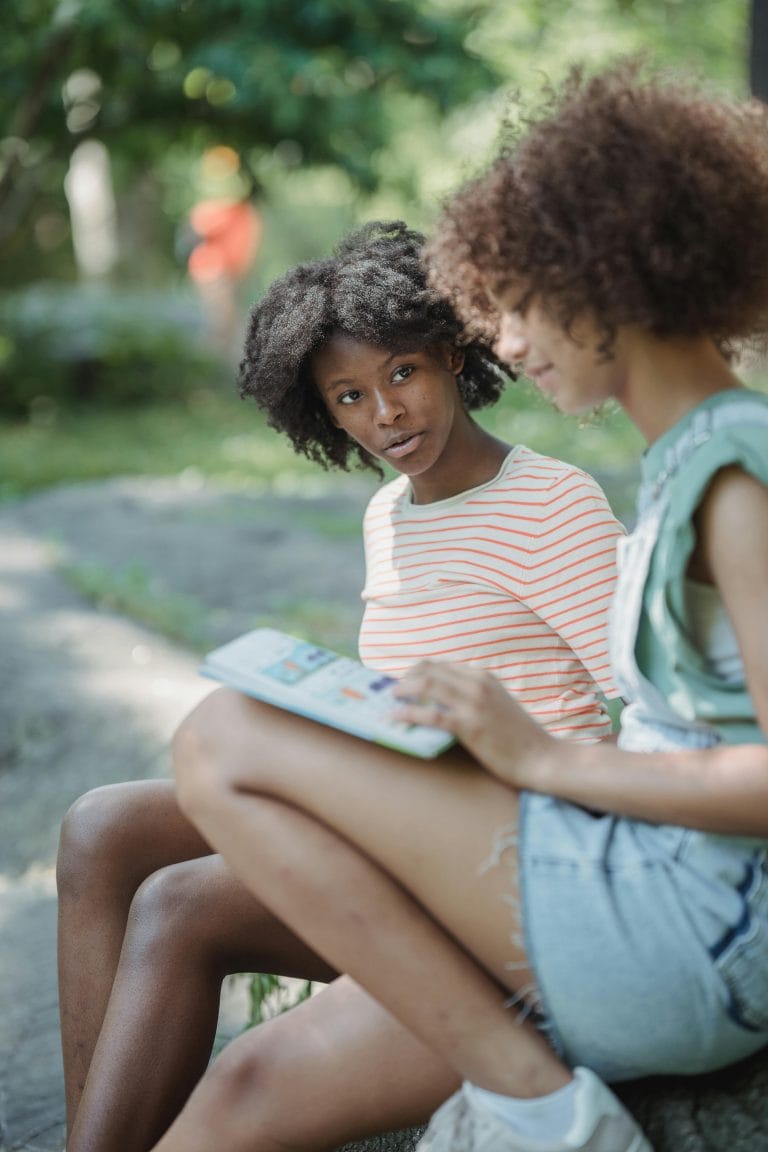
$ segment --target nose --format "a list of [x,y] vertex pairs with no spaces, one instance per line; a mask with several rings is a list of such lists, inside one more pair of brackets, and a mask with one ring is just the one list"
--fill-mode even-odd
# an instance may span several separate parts
[[402,415],[405,410],[403,403],[396,393],[386,388],[376,389],[375,398],[375,417],[378,424],[383,425],[388,425],[393,423]]
[[518,312],[504,312],[501,317],[498,335],[495,343],[494,350],[499,359],[512,366],[523,361],[528,350],[528,340],[523,319]]

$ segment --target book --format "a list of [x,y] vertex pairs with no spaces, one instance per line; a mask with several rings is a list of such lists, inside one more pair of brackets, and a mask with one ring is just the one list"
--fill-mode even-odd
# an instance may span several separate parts
[[202,674],[255,698],[370,741],[422,758],[433,758],[455,742],[455,737],[441,729],[420,725],[409,725],[391,718],[399,703],[392,693],[395,680],[391,677],[367,668],[356,660],[272,628],[257,628],[208,653],[199,668]]

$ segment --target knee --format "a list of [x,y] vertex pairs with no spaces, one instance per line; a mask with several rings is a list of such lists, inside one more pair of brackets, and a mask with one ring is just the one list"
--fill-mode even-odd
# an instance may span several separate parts
[[235,1040],[225,1047],[209,1068],[210,1088],[222,1105],[222,1110],[235,1114],[253,1108],[254,1100],[264,1093],[270,1074],[268,1048],[257,1033],[252,1033]]
[[206,906],[206,887],[201,881],[200,870],[206,863],[194,859],[158,869],[144,880],[137,889],[131,903],[126,933],[126,941],[130,941],[132,953],[135,959],[153,960],[160,953],[172,952],[179,957],[179,963],[196,962],[204,951],[208,926],[217,911],[216,907]]
[[[234,1139],[254,1130],[254,1124],[268,1141],[286,1149],[309,1149],[317,1146],[317,1123],[314,1108],[295,1107],[302,1094],[311,1099],[318,1071],[322,1067],[324,1054],[319,1044],[315,1047],[304,1029],[284,1026],[285,1017],[279,1017],[281,1027],[274,1021],[247,1032],[229,1044],[210,1067],[206,1075],[208,1097],[217,1115],[227,1118]],[[296,1084],[301,1086],[297,1095]]]
[[121,787],[117,785],[100,787],[89,791],[74,802],[66,814],[61,825],[56,869],[57,885],[60,897],[77,896],[83,887],[96,879],[103,883],[104,876],[113,874],[120,860],[119,841],[125,826],[125,807]]
[[220,689],[204,699],[191,714],[184,719],[174,734],[171,747],[172,763],[178,803],[185,815],[194,823],[197,816],[216,802],[216,798],[231,788],[228,750],[236,740],[235,729],[240,720],[240,705],[236,694],[226,689]]

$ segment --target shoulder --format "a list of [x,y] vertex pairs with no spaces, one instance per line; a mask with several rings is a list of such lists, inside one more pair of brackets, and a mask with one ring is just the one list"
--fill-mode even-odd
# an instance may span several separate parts
[[519,445],[508,457],[507,473],[512,476],[526,473],[540,482],[542,489],[553,490],[566,484],[578,487],[604,496],[599,484],[593,477],[578,466],[560,459],[539,453],[523,445]]
[[[764,406],[755,406],[751,420],[745,407],[743,421],[739,422],[737,412],[735,422],[716,430],[690,457],[673,479],[670,487],[671,503],[671,514],[673,521],[682,520],[699,513],[704,502],[719,506],[725,502],[738,502],[738,492],[756,491],[768,484],[768,397]],[[753,415],[765,412],[764,419],[756,420]]]
[[[521,445],[510,457],[508,475],[513,484],[526,484],[535,498],[552,509],[591,509],[615,520],[608,499],[598,481],[591,475],[575,465],[560,459],[541,454]],[[623,531],[623,527],[616,521],[616,532]]]
[[406,476],[401,475],[381,487],[373,494],[368,503],[364,516],[364,524],[368,524],[383,515],[389,514],[394,507],[406,492],[409,482]]

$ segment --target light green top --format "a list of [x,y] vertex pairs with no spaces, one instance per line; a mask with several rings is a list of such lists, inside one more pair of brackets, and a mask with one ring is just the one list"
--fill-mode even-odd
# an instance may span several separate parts
[[[728,744],[766,742],[766,737],[756,722],[754,707],[742,675],[732,680],[718,677],[705,655],[695,647],[690,632],[686,608],[686,569],[697,538],[692,518],[715,474],[722,468],[736,464],[768,487],[768,424],[759,424],[754,418],[755,402],[768,413],[768,396],[745,388],[718,393],[703,402],[650,447],[643,461],[643,486],[663,483],[670,502],[662,522],[643,596],[643,607],[634,651],[639,669],[667,699],[673,710],[686,720],[704,722],[713,726]],[[663,480],[671,448],[691,426],[697,413],[727,406],[736,413],[745,402],[752,406],[737,423],[713,430],[668,479]]]

